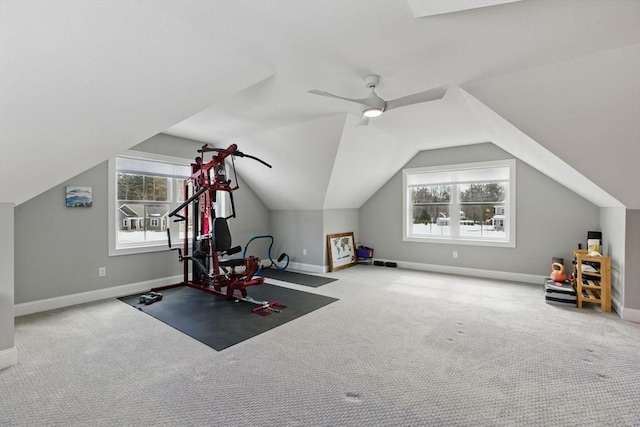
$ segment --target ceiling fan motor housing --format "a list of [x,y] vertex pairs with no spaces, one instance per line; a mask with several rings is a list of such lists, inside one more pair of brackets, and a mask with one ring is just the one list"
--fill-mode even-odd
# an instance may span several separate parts
[[374,88],[378,86],[380,82],[381,77],[379,75],[373,74],[364,77],[365,87],[370,88]]

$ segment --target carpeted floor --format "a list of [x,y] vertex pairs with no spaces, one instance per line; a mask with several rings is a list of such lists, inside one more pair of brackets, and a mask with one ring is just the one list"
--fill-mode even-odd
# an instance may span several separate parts
[[614,313],[602,313],[596,308],[563,308],[544,304],[541,284],[526,285],[360,265],[333,273],[340,281],[306,290],[340,300],[220,352],[214,350],[168,326],[114,299],[16,318],[15,342],[20,363],[0,372],[0,426],[482,426],[640,426],[640,325],[620,320]]

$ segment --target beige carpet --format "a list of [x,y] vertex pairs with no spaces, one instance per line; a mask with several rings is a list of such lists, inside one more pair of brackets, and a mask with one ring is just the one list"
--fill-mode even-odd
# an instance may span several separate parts
[[640,325],[620,320],[614,313],[603,313],[592,307],[581,310],[545,305],[541,284],[527,285],[370,266],[358,266],[326,275],[340,280],[315,289],[280,282],[284,286],[341,299],[336,302],[237,345],[218,352],[115,299],[17,318],[15,339],[20,363],[0,372],[0,426],[529,426],[640,426]]

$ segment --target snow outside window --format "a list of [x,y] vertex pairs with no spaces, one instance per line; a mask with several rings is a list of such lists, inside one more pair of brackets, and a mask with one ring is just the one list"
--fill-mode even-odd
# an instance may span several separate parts
[[515,247],[515,160],[498,161],[407,169],[403,169],[403,237],[405,241]]
[[184,198],[184,180],[190,176],[190,160],[176,158],[146,153],[130,151],[109,160],[109,254],[114,255],[168,250],[167,227],[171,227],[172,236],[182,238],[187,231],[185,222],[174,223],[167,215],[178,207]]

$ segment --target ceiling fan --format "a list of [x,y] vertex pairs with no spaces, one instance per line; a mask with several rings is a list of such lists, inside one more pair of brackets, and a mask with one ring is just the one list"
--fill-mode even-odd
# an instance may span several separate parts
[[362,112],[362,118],[357,126],[363,126],[368,124],[369,118],[379,116],[384,112],[393,109],[414,104],[436,100],[443,98],[447,91],[449,85],[445,85],[392,100],[386,101],[379,97],[375,92],[375,88],[379,85],[381,76],[373,74],[364,77],[365,87],[371,89],[371,93],[366,98],[358,99],[354,99],[338,96],[325,91],[315,90],[308,91],[308,93],[340,99],[357,103],[363,105]]

